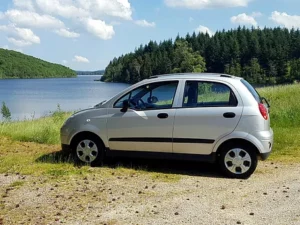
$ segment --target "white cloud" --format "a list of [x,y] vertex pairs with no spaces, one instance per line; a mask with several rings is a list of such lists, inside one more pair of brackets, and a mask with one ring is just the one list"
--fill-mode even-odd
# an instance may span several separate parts
[[21,46],[26,46],[34,44],[39,44],[40,42],[40,38],[36,35],[34,34],[32,30],[25,28],[19,28],[14,25],[4,25],[0,26],[0,31],[2,31],[8,35],[8,41],[13,44],[20,47]]
[[[63,18],[66,23],[71,23],[77,27],[101,39],[106,40],[111,39],[115,33],[113,26],[119,24],[120,20],[132,20],[132,14],[133,10],[129,0],[12,0],[14,5],[12,9],[7,10],[6,12],[0,12],[0,19],[5,19],[10,23],[15,25],[15,27],[34,28],[42,29],[46,28],[64,37],[71,38],[76,38],[80,36],[79,33],[69,30],[59,18]],[[11,42],[17,45],[25,45],[37,42],[28,42],[23,38],[12,37]],[[151,27],[155,26],[155,23],[150,23],[144,20],[135,22],[139,25]]]
[[3,49],[9,50],[9,46],[7,45],[2,46]]
[[36,0],[36,3],[39,8],[46,13],[53,15],[58,15],[67,18],[88,17],[90,16],[94,18],[101,18],[105,15],[116,17],[127,20],[131,20],[132,11],[131,6],[128,0],[79,0],[73,1],[75,0]]
[[270,19],[277,24],[281,26],[283,26],[289,29],[296,28],[294,29],[299,29],[300,27],[300,16],[298,15],[290,15],[284,12],[282,13],[277,11],[273,11],[271,16]]
[[89,63],[89,60],[86,58],[81,56],[75,55],[73,61],[83,63]]
[[209,36],[213,36],[214,34],[214,32],[213,32],[207,27],[200,25],[199,27],[194,30],[199,33],[199,32],[202,33],[206,34],[206,32]]
[[68,61],[66,60],[62,60],[63,65],[64,64],[68,64]]
[[60,29],[55,31],[55,33],[56,33],[61,36],[63,37],[70,38],[76,38],[80,37],[80,34],[69,30],[69,29],[62,28]]
[[195,21],[194,20],[194,18],[193,17],[189,17],[189,22]]
[[242,25],[251,25],[256,27],[257,26],[257,22],[253,16],[250,16],[244,13],[242,14],[240,14],[236,16],[231,17],[231,19],[230,19],[232,23]]
[[77,7],[74,1],[72,0],[36,0],[36,3],[39,8],[39,9],[48,14],[53,15],[58,15],[65,18],[73,18],[85,16],[87,16],[90,14],[85,10]]
[[149,22],[145,20],[136,20],[135,23],[136,24],[143,27],[154,27],[157,25],[153,22]]
[[34,11],[34,9],[33,2],[30,0],[13,0],[13,1],[15,7],[25,9],[30,11]]
[[47,15],[40,15],[34,12],[27,11],[13,10],[9,10],[4,13],[5,17],[13,23],[18,25],[19,26],[29,27],[36,28],[46,28],[55,29],[64,27],[64,23],[61,21],[51,16]]
[[95,36],[104,40],[106,40],[111,39],[114,35],[115,33],[113,27],[114,26],[108,25],[103,21],[101,20],[95,20],[91,18],[86,18],[81,20],[82,23],[85,27],[87,31]]
[[238,7],[243,7],[247,6],[250,1],[253,1],[251,0],[164,0],[165,4],[170,7],[179,7],[191,9],[196,9],[215,8],[219,8]]
[[100,18],[97,16],[102,15],[106,15],[116,17],[127,20],[131,20],[132,12],[131,5],[128,0],[77,0],[79,4],[78,5],[79,8],[83,8],[87,11],[91,12],[91,16],[95,18]]
[[19,47],[23,47],[32,45],[32,42],[20,39],[16,39],[11,37],[9,39],[8,37],[8,42],[9,42],[14,45]]

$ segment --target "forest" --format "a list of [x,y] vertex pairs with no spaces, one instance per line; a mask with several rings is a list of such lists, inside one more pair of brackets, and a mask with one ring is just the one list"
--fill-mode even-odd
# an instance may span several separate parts
[[76,73],[72,70],[64,66],[57,64],[50,63],[37,58],[20,53],[15,51],[2,49],[0,47],[0,79],[13,78],[44,78],[67,77],[75,77]]
[[76,71],[76,74],[79,75],[103,75],[104,74],[104,70],[98,70],[96,71]]
[[238,76],[246,79],[253,84],[262,85],[270,85],[292,83],[300,81],[300,31],[293,29],[289,30],[285,28],[252,28],[238,27],[237,29],[217,31],[213,36],[202,33],[198,33],[188,34],[184,37],[177,36],[175,40],[169,39],[159,43],[152,41],[135,49],[135,51],[113,59],[108,65],[102,78],[103,81],[112,82],[119,82],[134,83],[154,75],[173,73],[200,72],[224,73]]

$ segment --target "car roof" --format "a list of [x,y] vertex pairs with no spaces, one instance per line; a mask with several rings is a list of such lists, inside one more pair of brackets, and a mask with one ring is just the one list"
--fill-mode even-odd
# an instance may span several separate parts
[[243,78],[239,77],[238,77],[231,75],[219,73],[179,73],[175,74],[167,74],[151,76],[150,79],[166,80],[173,79],[200,79],[198,78],[205,79],[211,79],[222,80],[237,79],[239,80]]

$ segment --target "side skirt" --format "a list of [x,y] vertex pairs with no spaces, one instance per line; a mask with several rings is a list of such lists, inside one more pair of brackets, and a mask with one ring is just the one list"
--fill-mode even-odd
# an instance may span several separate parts
[[209,155],[188,154],[174,153],[169,153],[151,152],[131,151],[123,151],[106,149],[106,156],[109,157],[114,157],[135,158],[139,158],[154,159],[158,159],[179,160],[190,161],[207,162],[214,163],[216,160],[216,153],[212,153]]

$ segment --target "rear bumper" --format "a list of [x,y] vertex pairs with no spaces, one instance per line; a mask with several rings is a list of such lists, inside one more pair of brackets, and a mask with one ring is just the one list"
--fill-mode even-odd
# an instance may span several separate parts
[[[271,127],[268,131],[251,132],[249,136],[248,136],[250,140],[252,139],[252,141],[256,146],[261,154],[266,154],[271,152],[272,151],[273,143],[273,131]],[[251,135],[252,137],[251,139],[250,137]]]
[[261,152],[260,157],[262,161],[268,160],[266,159],[270,156],[271,152],[272,151],[266,153],[262,153]]

